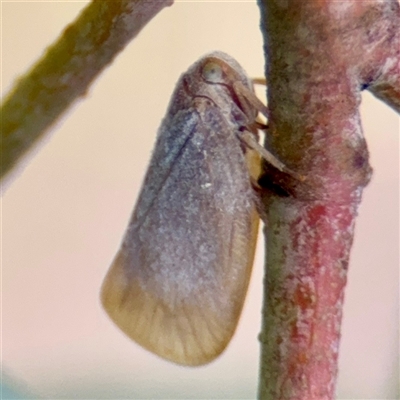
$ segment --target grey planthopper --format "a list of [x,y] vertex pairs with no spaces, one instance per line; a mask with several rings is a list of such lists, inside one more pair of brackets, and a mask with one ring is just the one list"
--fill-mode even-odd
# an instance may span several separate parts
[[121,330],[140,345],[161,357],[182,365],[200,365],[212,361],[225,349],[235,331],[244,302],[253,263],[259,220],[256,204],[256,196],[251,181],[257,178],[257,168],[260,164],[260,155],[281,171],[295,175],[257,143],[256,117],[260,111],[267,116],[267,109],[255,96],[251,82],[242,68],[233,58],[221,52],[214,52],[201,58],[183,74],[178,82],[165,117],[159,130],[151,161],[135,208],[120,248],[102,285],[101,299],[106,312]]

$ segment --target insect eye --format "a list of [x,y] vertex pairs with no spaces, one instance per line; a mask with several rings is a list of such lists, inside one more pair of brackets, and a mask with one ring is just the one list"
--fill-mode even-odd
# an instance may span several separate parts
[[223,78],[223,72],[221,68],[217,63],[213,62],[209,62],[204,65],[202,72],[202,74],[205,80],[210,82],[213,83],[217,83],[222,82]]

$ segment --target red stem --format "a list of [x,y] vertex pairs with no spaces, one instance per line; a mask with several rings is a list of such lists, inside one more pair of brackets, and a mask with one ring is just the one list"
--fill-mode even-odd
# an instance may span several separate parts
[[342,310],[350,251],[353,240],[355,220],[363,189],[370,179],[371,171],[368,161],[368,151],[362,132],[359,113],[360,90],[367,87],[395,109],[399,109],[399,46],[392,48],[399,41],[399,2],[371,0],[367,2],[326,0],[300,2],[296,0],[265,0],[260,2],[267,60],[268,101],[270,112],[268,145],[288,167],[306,176],[304,183],[283,175],[267,165],[261,183],[268,187],[264,199],[268,220],[267,233],[267,259],[263,315],[261,367],[259,397],[263,399],[334,400]]

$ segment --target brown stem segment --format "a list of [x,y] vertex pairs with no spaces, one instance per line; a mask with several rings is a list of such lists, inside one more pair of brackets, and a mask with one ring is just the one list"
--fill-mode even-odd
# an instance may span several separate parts
[[261,341],[260,399],[334,400],[343,301],[350,251],[353,240],[355,220],[362,193],[371,176],[366,143],[363,137],[359,113],[360,91],[367,87],[396,110],[400,83],[398,79],[399,48],[393,49],[399,34],[399,2],[393,1],[319,0],[300,2],[296,0],[259,0],[266,53],[266,74],[268,82],[269,132],[266,145],[291,169],[307,177],[304,182],[274,170],[266,164],[260,185],[265,187],[264,204],[268,217],[267,236],[267,256]]
[[94,0],[81,14],[75,22],[69,26],[31,70],[19,80],[4,100],[1,110],[1,178],[14,167],[17,162],[41,136],[44,132],[76,98],[85,94],[91,82],[161,9],[172,4],[173,0],[132,0],[112,1]]

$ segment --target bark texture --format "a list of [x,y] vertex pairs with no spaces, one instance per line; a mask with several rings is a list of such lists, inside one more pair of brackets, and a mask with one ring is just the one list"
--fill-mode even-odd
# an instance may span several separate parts
[[266,233],[267,256],[262,331],[260,337],[262,347],[259,398],[263,399],[330,400],[334,398],[343,304],[349,258],[358,206],[361,200],[362,191],[369,181],[372,171],[368,161],[368,151],[362,130],[359,112],[361,90],[368,89],[394,109],[400,112],[400,14],[398,1],[319,0],[300,2],[296,0],[259,0],[264,38],[268,87],[269,123],[270,130],[266,146],[292,169],[306,176],[306,181],[302,182],[280,173],[266,164],[260,183],[265,189],[264,202],[268,218]]

